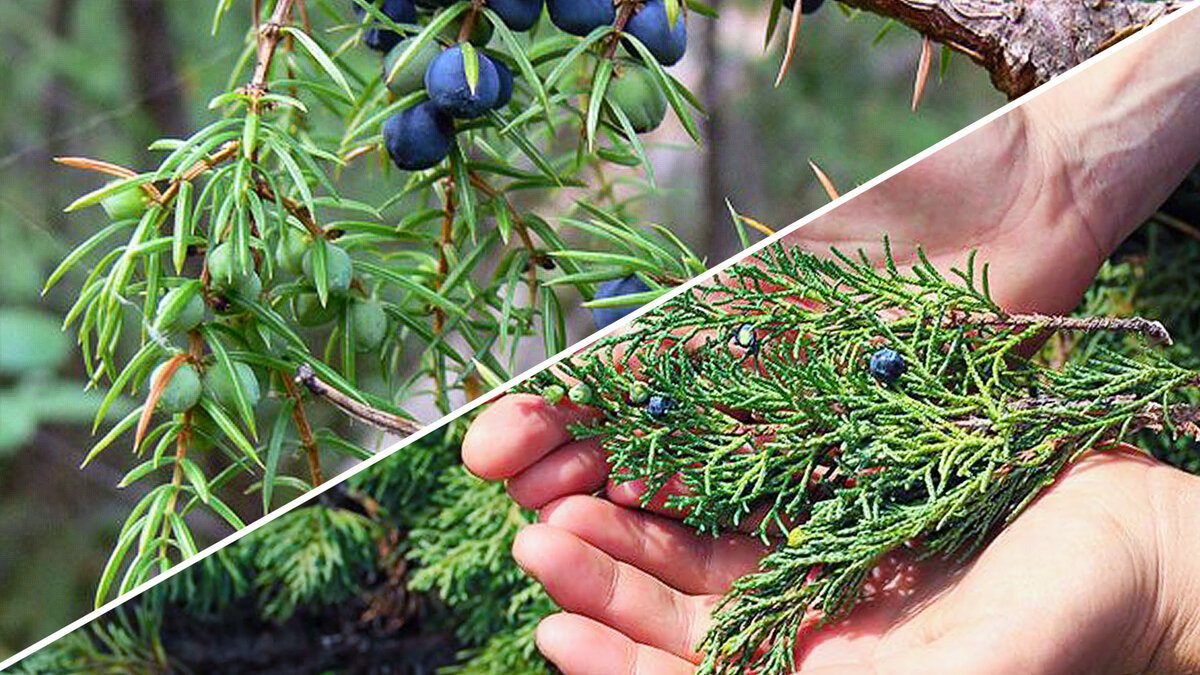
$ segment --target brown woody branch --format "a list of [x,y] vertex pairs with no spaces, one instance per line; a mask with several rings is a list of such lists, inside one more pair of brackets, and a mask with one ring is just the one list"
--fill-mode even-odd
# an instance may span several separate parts
[[1182,0],[1147,1],[1127,0],[842,0],[845,4],[895,19],[931,38],[969,56],[989,71],[994,86],[1010,98],[1016,98],[1073,67],[1185,4]]
[[273,202],[277,200],[283,207],[287,211],[299,221],[314,239],[326,238],[326,233],[317,223],[308,208],[295,200],[282,195],[278,196],[266,181],[260,178],[255,181],[254,188],[255,192],[266,201]]
[[[1141,430],[1161,431],[1168,426],[1177,431],[1200,439],[1200,406],[1181,404],[1167,407],[1157,402],[1145,402],[1133,415],[1132,421],[1125,431],[1125,438]],[[1051,397],[1033,397],[1009,402],[1008,407],[1012,411],[1032,410],[1049,407],[1065,407],[1069,409],[1085,409],[1089,412],[1099,412],[1131,404],[1138,400],[1135,396],[1115,396],[1097,401],[1065,401]],[[994,420],[978,417],[972,417],[958,421],[958,426],[972,430],[989,430],[995,425]],[[1200,383],[1199,379],[1189,384],[1195,386]]]
[[1038,327],[1054,331],[1076,331],[1089,332],[1102,331],[1139,333],[1167,345],[1172,344],[1172,338],[1161,322],[1138,317],[1075,317],[1032,314],[989,316],[959,314],[948,317],[947,325],[991,326],[1019,328]]
[[530,294],[530,304],[534,303],[537,297],[537,266],[542,265],[549,259],[544,255],[538,252],[529,233],[528,228],[522,216],[513,205],[505,193],[496,189],[473,170],[469,174],[471,183],[486,194],[489,198],[499,200],[501,204],[508,212],[514,227],[526,250],[529,257],[527,272],[527,283]]
[[300,440],[301,446],[305,453],[313,488],[321,485],[324,481],[318,446],[303,408],[303,403],[300,391],[295,382],[285,377],[281,378],[289,397],[293,399],[294,403],[292,415]]
[[323,398],[348,415],[382,430],[401,435],[410,435],[420,428],[414,421],[383,411],[360,402],[322,381],[309,364],[302,364],[297,368],[295,382],[303,385],[312,393]]
[[260,97],[267,92],[267,82],[271,66],[278,44],[284,36],[282,29],[290,18],[293,0],[278,0],[271,17],[267,23],[258,26],[256,65],[250,82],[245,89],[252,98],[251,111],[258,114]]

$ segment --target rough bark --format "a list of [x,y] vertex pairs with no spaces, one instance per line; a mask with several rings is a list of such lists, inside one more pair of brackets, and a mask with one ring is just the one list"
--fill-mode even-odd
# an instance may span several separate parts
[[1129,35],[1185,5],[1186,1],[1120,0],[842,0],[845,4],[890,17],[969,56],[988,70],[995,87],[1011,98],[1016,98],[1075,66]]

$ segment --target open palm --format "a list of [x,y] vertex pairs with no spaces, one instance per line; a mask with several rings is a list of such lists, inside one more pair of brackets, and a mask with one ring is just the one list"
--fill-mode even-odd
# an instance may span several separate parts
[[[1200,507],[1200,481],[1128,451],[1095,455],[1077,464],[964,569],[939,561],[914,562],[896,556],[882,563],[870,586],[869,597],[847,618],[801,637],[800,673],[903,675],[910,673],[1035,674],[1164,672],[1186,673],[1186,642],[1200,640],[1200,626],[1188,626],[1175,561],[1188,554],[1173,528],[1192,517],[1186,509]],[[634,490],[612,484],[596,441],[572,441],[565,426],[585,412],[571,406],[550,407],[536,396],[507,396],[480,416],[464,444],[464,457],[470,469],[487,478],[509,478],[510,493],[524,506],[541,509],[543,521],[520,532],[513,550],[518,563],[544,585],[565,612],[547,618],[538,629],[538,647],[568,675],[615,673],[671,674],[692,672],[700,656],[695,650],[710,623],[713,610],[734,579],[755,570],[766,549],[756,538],[734,534],[715,539],[696,534],[671,517],[638,509]],[[608,485],[607,500],[590,495]]]

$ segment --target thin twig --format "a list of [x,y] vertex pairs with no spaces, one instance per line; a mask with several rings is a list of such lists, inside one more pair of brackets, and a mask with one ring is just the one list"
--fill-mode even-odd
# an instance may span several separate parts
[[316,222],[311,212],[305,205],[285,196],[278,196],[266,181],[260,178],[255,181],[254,188],[255,192],[266,201],[277,201],[305,227],[314,239],[326,238],[326,233]]
[[1062,330],[1091,332],[1098,331],[1129,332],[1140,333],[1166,345],[1173,344],[1170,334],[1161,322],[1138,317],[1075,317],[1032,314],[999,315],[987,316],[955,314],[947,318],[947,325],[997,326],[1018,328],[1027,327],[1039,327],[1057,331]]
[[459,31],[457,38],[459,43],[468,41],[482,11],[484,4],[482,0],[471,0],[471,7],[467,12]]
[[303,385],[312,393],[324,398],[340,410],[357,419],[382,430],[397,434],[406,435],[416,432],[420,427],[416,422],[378,409],[357,401],[340,391],[332,387],[320,379],[309,364],[305,363],[297,368],[295,382]]
[[[1200,438],[1200,406],[1180,404],[1166,408],[1160,403],[1152,401],[1143,402],[1142,408],[1134,413],[1132,423],[1123,435],[1127,436],[1138,431],[1145,429],[1160,431],[1166,426],[1171,426],[1182,432]],[[1139,397],[1124,395],[1093,401],[1067,401],[1051,397],[1034,397],[1012,401],[1007,406],[1010,411],[1022,411],[1049,407],[1073,409],[1089,409],[1085,412],[1101,412],[1138,402]],[[989,430],[995,425],[995,420],[979,417],[970,417],[958,421],[956,425],[969,430]]]
[[260,102],[262,95],[267,92],[267,82],[277,46],[284,34],[282,30],[289,19],[294,0],[279,0],[269,21],[258,27],[256,64],[254,73],[245,91],[251,96],[250,111],[256,113],[260,112]]
[[178,496],[182,486],[183,474],[182,464],[186,455],[191,429],[192,411],[184,412],[181,427],[176,438],[176,450],[171,482],[171,493],[168,498],[164,511],[160,551],[161,558],[166,559],[168,552],[167,543],[170,539],[171,525],[170,514],[174,513],[177,504]]
[[1158,221],[1167,226],[1177,230],[1197,240],[1200,240],[1200,228],[1176,217],[1159,210],[1151,218]]
[[324,481],[320,460],[319,449],[303,408],[301,393],[295,383],[286,377],[282,377],[283,382],[288,395],[294,400],[292,414],[300,439],[301,446],[305,452],[313,488],[321,485]]
[[[453,223],[455,218],[456,208],[454,197],[456,185],[452,177],[447,177],[445,181],[445,192],[443,214],[440,231],[438,250],[437,282],[438,291],[448,272],[448,260],[446,249],[453,241]],[[434,307],[434,327],[435,335],[440,335],[444,328],[445,316],[444,310],[439,307]]]
[[613,59],[622,34],[629,20],[632,16],[637,3],[636,0],[622,0],[619,6],[618,12],[614,23],[613,30],[609,36],[604,58],[609,60]]
[[530,294],[530,303],[535,304],[538,288],[536,267],[544,262],[545,258],[536,249],[523,218],[510,201],[506,194],[496,189],[474,171],[470,171],[469,176],[472,184],[481,190],[490,198],[500,200],[504,208],[509,212],[513,225],[525,248],[529,257],[529,264],[527,274],[527,283]]

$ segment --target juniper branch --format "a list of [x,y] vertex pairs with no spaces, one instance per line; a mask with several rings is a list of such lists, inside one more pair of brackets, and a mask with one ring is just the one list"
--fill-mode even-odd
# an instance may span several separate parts
[[361,421],[388,432],[404,435],[412,434],[420,427],[412,421],[362,403],[324,382],[317,376],[310,365],[302,364],[297,368],[295,382],[304,385],[313,394],[323,397],[343,412]]
[[1052,316],[1036,314],[1021,314],[1002,316],[953,316],[950,322],[962,325],[977,325],[1023,327],[1035,326],[1054,331],[1083,331],[1087,332],[1104,331],[1140,333],[1166,345],[1173,344],[1170,334],[1161,322],[1138,317],[1090,317]]
[[1086,3],[1049,0],[1014,2],[1007,0],[844,0],[845,4],[895,19],[931,38],[967,55],[989,71],[994,86],[1011,98],[1016,98],[1090,58],[1111,45],[1186,4],[1177,0],[1141,2]]
[[[577,438],[600,438],[616,476],[645,483],[647,501],[663,496],[698,530],[714,534],[765,513],[756,533],[769,542],[771,531],[789,532],[788,542],[763,559],[760,571],[735,582],[701,647],[704,673],[759,672],[769,675],[792,672],[798,631],[815,616],[829,623],[855,607],[867,577],[886,553],[905,547],[918,557],[968,558],[1082,453],[1150,427],[1197,435],[1198,410],[1186,397],[1200,385],[1200,376],[1143,348],[1136,358],[1098,350],[1090,361],[1055,369],[1022,356],[1021,345],[1048,330],[1137,330],[1161,337],[1166,331],[1146,319],[1072,319],[1008,315],[989,298],[986,268],[977,268],[973,255],[952,282],[922,256],[913,268],[901,271],[890,258],[878,267],[863,254],[825,259],[777,245],[760,254],[756,263],[735,266],[722,286],[693,288],[646,315],[626,333],[607,337],[522,387],[533,392],[575,382],[572,399],[593,405],[601,415],[574,428]],[[889,372],[870,364],[883,352],[893,353],[901,367]],[[687,490],[666,491],[679,480]]]

